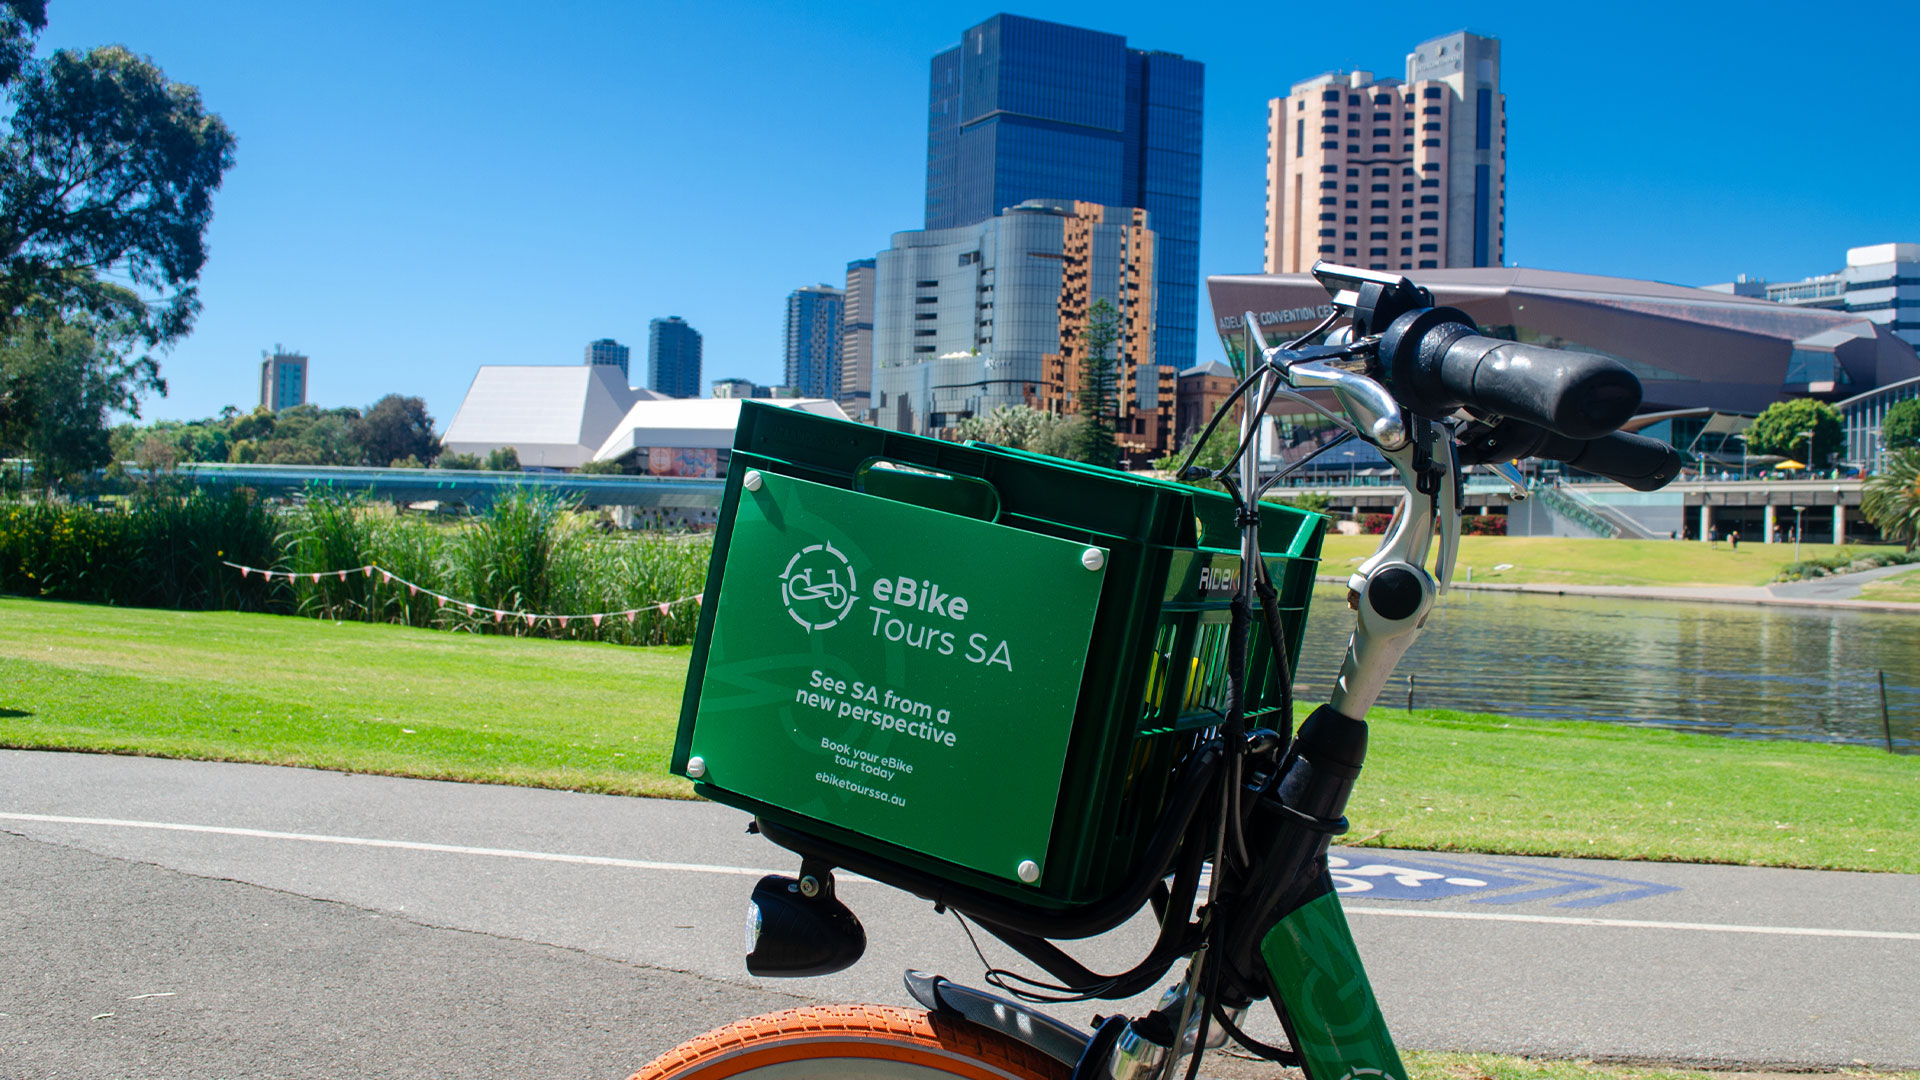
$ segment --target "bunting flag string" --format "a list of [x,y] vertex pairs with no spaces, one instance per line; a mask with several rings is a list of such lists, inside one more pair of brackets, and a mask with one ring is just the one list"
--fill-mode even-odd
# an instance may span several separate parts
[[257,574],[269,582],[277,578],[291,582],[303,578],[316,585],[324,578],[336,577],[343,582],[356,573],[369,580],[377,573],[382,584],[397,583],[406,587],[410,597],[425,593],[444,607],[464,608],[469,616],[487,615],[497,624],[509,619],[521,621],[530,628],[540,622],[557,622],[564,630],[573,620],[590,619],[597,628],[607,618],[624,617],[629,624],[635,622],[637,615],[651,610],[667,618],[674,608],[688,603],[696,607],[702,602],[700,594],[644,603],[629,609],[581,614],[554,614],[498,609],[455,598],[410,581],[384,568],[371,564],[359,567],[319,572],[296,572],[258,568],[223,560],[223,564],[238,569],[243,579]]

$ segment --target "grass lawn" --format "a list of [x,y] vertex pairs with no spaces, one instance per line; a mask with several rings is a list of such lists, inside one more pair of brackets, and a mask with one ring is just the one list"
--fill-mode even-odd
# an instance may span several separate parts
[[[625,794],[685,796],[689,786],[665,772],[688,658],[686,648],[638,648],[473,635],[273,616],[143,610],[0,598],[0,746],[87,750],[282,764]],[[1439,712],[1376,712],[1369,768],[1349,810],[1353,841],[1424,849],[1572,855],[1920,872],[1920,759],[1861,747],[1749,741],[1592,723],[1535,721]]]
[[[1743,542],[1736,553],[1726,542],[1609,540],[1533,537],[1464,537],[1455,578],[1465,582],[1469,566],[1475,583],[1653,586],[1706,585],[1758,586],[1773,581],[1781,568],[1794,560],[1794,545]],[[1343,574],[1376,550],[1380,537],[1328,535],[1323,550],[1322,573]],[[1802,544],[1799,558],[1809,559],[1842,553],[1863,554],[1875,549],[1854,545]]]
[[1863,585],[1859,599],[1866,600],[1920,603],[1920,568],[1869,582]]

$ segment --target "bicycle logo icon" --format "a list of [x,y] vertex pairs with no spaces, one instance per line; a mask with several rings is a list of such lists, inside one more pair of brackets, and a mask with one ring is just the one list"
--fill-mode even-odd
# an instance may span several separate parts
[[809,633],[838,625],[851,611],[857,599],[857,585],[854,572],[846,557],[828,542],[806,546],[794,555],[781,575],[783,601],[791,617]]

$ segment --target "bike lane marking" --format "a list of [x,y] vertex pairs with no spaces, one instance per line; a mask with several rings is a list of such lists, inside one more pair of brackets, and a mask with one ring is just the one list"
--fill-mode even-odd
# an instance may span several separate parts
[[1920,932],[1915,932],[1703,923],[1481,912],[1395,909],[1343,906],[1345,913],[1383,916],[1584,926],[1674,930],[1790,936],[1852,938],[1920,941]]
[[[760,868],[655,861],[496,848],[181,823],[0,812],[0,821],[155,830],[349,846],[599,866],[654,871],[759,876],[779,872]],[[1920,941],[1920,932],[1727,924],[1537,915],[1503,912],[1396,909],[1343,905],[1347,914],[1477,921],[1794,936]],[[841,880],[871,883],[871,879],[847,873]]]

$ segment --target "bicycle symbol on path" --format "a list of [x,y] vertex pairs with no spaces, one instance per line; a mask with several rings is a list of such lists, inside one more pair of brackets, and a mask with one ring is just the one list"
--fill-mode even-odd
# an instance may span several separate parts
[[1328,863],[1337,894],[1364,900],[1431,900],[1470,895],[1474,903],[1509,904],[1551,899],[1557,907],[1593,907],[1646,898],[1680,890],[1677,886],[1553,866],[1526,865],[1504,861],[1473,862],[1444,858],[1407,859],[1397,852],[1381,857],[1349,849],[1346,856],[1329,854]]

